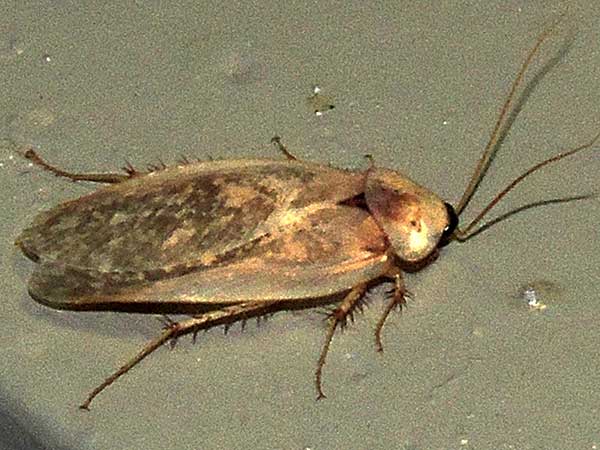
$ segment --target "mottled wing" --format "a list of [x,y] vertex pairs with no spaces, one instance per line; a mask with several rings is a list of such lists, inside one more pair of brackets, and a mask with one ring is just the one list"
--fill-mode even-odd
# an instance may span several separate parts
[[285,231],[266,236],[201,270],[155,280],[142,280],[137,283],[113,283],[112,277],[83,277],[58,264],[39,265],[30,282],[30,293],[37,299],[54,307],[72,309],[121,309],[125,304],[129,310],[144,310],[133,305],[151,304],[176,305],[166,310],[185,312],[190,311],[189,305],[232,303],[247,301],[271,301],[320,297],[342,292],[359,283],[375,279],[385,273],[389,263],[385,253],[387,246],[385,237],[368,213],[356,208],[342,206],[322,209],[309,215],[308,220]]
[[379,230],[365,211],[336,204],[360,193],[363,185],[362,175],[305,163],[269,161],[227,161],[212,163],[202,163],[170,169],[104,188],[39,215],[17,242],[28,256],[39,263],[30,281],[30,291],[35,298],[56,307],[73,307],[78,303],[121,301],[162,301],[217,302],[305,297],[339,290],[340,283],[329,279],[319,287],[307,289],[305,283],[338,268],[353,273],[352,264],[371,266],[384,252],[385,242]]

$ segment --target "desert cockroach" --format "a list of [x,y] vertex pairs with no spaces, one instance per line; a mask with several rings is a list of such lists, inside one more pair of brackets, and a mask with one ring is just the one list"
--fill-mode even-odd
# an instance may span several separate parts
[[190,163],[186,160],[173,167],[152,167],[143,172],[127,166],[124,173],[100,174],[74,174],[47,164],[32,148],[24,152],[27,159],[56,175],[77,181],[104,183],[105,187],[39,214],[15,241],[25,255],[36,263],[27,288],[33,299],[55,308],[77,310],[113,310],[135,312],[191,315],[189,319],[169,323],[162,333],[90,393],[80,407],[87,410],[94,397],[163,344],[185,334],[283,310],[297,309],[338,302],[329,316],[326,336],[314,376],[319,399],[324,397],[321,380],[325,359],[335,331],[356,310],[369,286],[390,279],[395,285],[383,314],[375,328],[376,349],[382,351],[381,331],[390,311],[405,304],[407,293],[402,272],[423,268],[437,257],[439,249],[452,241],[466,241],[489,225],[479,225],[484,217],[515,186],[532,173],[553,162],[592,147],[598,138],[536,164],[508,185],[467,226],[458,227],[458,218],[464,211],[486,171],[504,133],[513,101],[530,63],[552,31],[552,26],[540,35],[517,73],[488,143],[456,208],[399,172],[372,166],[362,171],[345,170],[298,160],[277,139],[273,139],[288,160],[227,160]]

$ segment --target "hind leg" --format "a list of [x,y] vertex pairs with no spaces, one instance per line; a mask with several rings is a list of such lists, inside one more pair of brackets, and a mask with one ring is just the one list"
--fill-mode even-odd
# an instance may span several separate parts
[[69,172],[54,166],[48,163],[43,159],[32,149],[28,149],[23,155],[24,157],[43,169],[50,172],[59,177],[67,178],[73,181],[87,181],[99,183],[106,183],[110,184],[119,183],[136,176],[140,174],[129,163],[124,169],[127,174],[111,173],[84,173],[82,174]]
[[81,409],[89,409],[89,406],[95,397],[148,356],[164,344],[186,334],[193,333],[221,325],[227,325],[239,321],[243,321],[249,318],[260,316],[270,313],[273,309],[273,305],[265,302],[259,302],[257,303],[242,303],[229,306],[178,322],[168,322],[161,335],[150,341],[136,355],[123,365],[107,378],[90,393],[86,399],[80,406]]

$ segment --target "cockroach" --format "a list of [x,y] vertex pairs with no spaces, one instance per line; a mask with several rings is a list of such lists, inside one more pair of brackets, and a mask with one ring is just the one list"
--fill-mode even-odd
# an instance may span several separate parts
[[592,147],[599,136],[584,145],[558,154],[531,167],[502,190],[471,222],[460,228],[457,221],[474,194],[495,154],[517,91],[534,56],[551,33],[552,26],[539,36],[518,72],[486,146],[461,199],[454,207],[401,173],[371,165],[365,170],[345,170],[299,160],[276,137],[274,141],[288,159],[259,159],[195,162],[184,161],[170,168],[160,164],[141,172],[128,165],[123,173],[72,173],[48,164],[31,148],[23,155],[38,166],[66,179],[107,184],[95,191],[39,214],[17,239],[15,244],[36,264],[27,287],[32,298],[53,308],[77,310],[112,310],[133,312],[187,314],[191,318],[167,324],[161,335],[147,343],[139,353],[96,387],[79,407],[87,410],[96,396],[160,346],[182,335],[279,311],[311,307],[330,302],[337,302],[329,316],[325,341],[318,359],[315,377],[318,398],[323,398],[322,372],[335,330],[357,309],[370,286],[390,279],[395,285],[375,329],[376,350],[383,351],[381,331],[390,312],[405,305],[407,296],[403,273],[420,269],[435,260],[440,249],[451,241],[464,242],[482,230],[481,221],[502,198],[529,175],[547,165]]

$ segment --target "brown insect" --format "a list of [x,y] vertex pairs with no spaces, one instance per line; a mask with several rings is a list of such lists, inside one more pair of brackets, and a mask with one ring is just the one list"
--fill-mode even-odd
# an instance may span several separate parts
[[458,228],[458,221],[489,166],[517,90],[532,59],[552,29],[540,35],[518,73],[486,147],[456,208],[400,173],[372,165],[365,171],[349,171],[298,160],[275,137],[274,141],[287,156],[287,160],[243,160],[182,163],[173,167],[154,167],[144,173],[128,166],[123,174],[74,174],[49,165],[31,149],[24,152],[27,159],[56,175],[76,181],[104,183],[109,185],[40,214],[15,242],[36,265],[28,285],[31,297],[53,308],[81,310],[111,310],[152,313],[179,313],[193,315],[187,320],[169,323],[162,333],[91,392],[80,408],[87,409],[93,398],[161,345],[182,335],[283,310],[305,308],[338,301],[330,315],[325,342],[318,360],[315,379],[319,399],[323,398],[322,371],[334,332],[356,310],[370,285],[392,279],[395,288],[375,329],[376,349],[382,351],[381,331],[390,312],[407,301],[403,272],[418,270],[436,259],[439,249],[453,240],[465,241],[482,230],[476,228],[486,214],[512,189],[526,177],[546,165],[591,147],[597,139],[536,164],[508,185],[466,227]]

